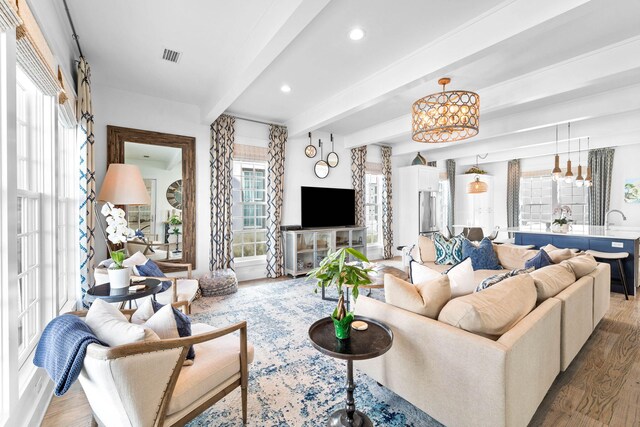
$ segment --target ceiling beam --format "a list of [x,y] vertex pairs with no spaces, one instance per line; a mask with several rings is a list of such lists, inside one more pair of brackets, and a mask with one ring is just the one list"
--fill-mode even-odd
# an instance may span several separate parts
[[432,78],[447,69],[453,64],[471,60],[473,56],[486,49],[589,2],[589,0],[539,0],[535,2],[528,0],[507,0],[476,18],[461,25],[438,39],[369,77],[337,94],[286,122],[290,136],[295,136],[320,127],[389,98],[403,90]]
[[225,111],[285,49],[312,20],[323,10],[330,0],[279,0],[274,2],[265,16],[251,32],[245,46],[239,50],[236,63],[226,65],[227,90],[223,93],[212,94],[212,100],[203,110],[203,121],[210,124]]
[[[481,98],[481,104],[488,107],[480,112],[495,117],[499,111],[508,110],[520,105],[541,100],[547,97],[556,96],[587,88],[592,85],[608,83],[612,77],[638,69],[637,59],[640,55],[640,37],[634,37],[623,41],[535,71],[484,89],[478,90]],[[411,115],[407,114],[377,125],[353,133],[345,137],[345,147],[355,147],[390,140],[405,136],[410,139]],[[496,136],[485,128],[485,124],[481,121],[481,132],[473,141]]]

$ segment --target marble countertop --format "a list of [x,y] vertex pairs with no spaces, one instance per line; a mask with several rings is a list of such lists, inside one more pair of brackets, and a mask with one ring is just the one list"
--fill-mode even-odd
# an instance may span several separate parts
[[537,228],[521,227],[512,227],[502,231],[527,233],[536,234],[563,235],[569,236],[584,237],[611,238],[634,240],[640,239],[640,229],[619,227],[612,227],[608,230],[603,226],[586,226],[584,227],[578,226],[566,233],[557,233]]

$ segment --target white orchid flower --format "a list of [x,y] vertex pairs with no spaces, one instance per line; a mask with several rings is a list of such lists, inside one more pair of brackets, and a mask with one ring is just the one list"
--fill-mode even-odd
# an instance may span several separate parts
[[116,218],[124,218],[126,214],[124,210],[119,208],[115,208],[111,210],[111,215]]
[[111,214],[111,211],[113,207],[113,204],[109,202],[108,202],[104,204],[101,210],[101,214],[106,217]]

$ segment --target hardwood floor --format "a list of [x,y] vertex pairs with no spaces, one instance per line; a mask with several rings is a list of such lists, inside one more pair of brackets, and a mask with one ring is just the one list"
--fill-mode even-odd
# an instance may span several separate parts
[[[632,298],[626,302],[622,294],[612,294],[610,310],[567,370],[559,375],[532,419],[531,426],[640,426],[640,298]],[[48,409],[42,425],[47,427],[51,426],[82,427],[91,425],[90,408],[80,386],[77,382],[64,397],[54,397]]]

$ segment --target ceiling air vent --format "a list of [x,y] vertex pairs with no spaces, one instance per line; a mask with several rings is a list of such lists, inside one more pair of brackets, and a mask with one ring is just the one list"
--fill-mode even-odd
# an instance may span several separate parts
[[165,60],[170,61],[168,62],[178,63],[181,57],[182,52],[179,52],[165,48],[164,51],[162,58]]

